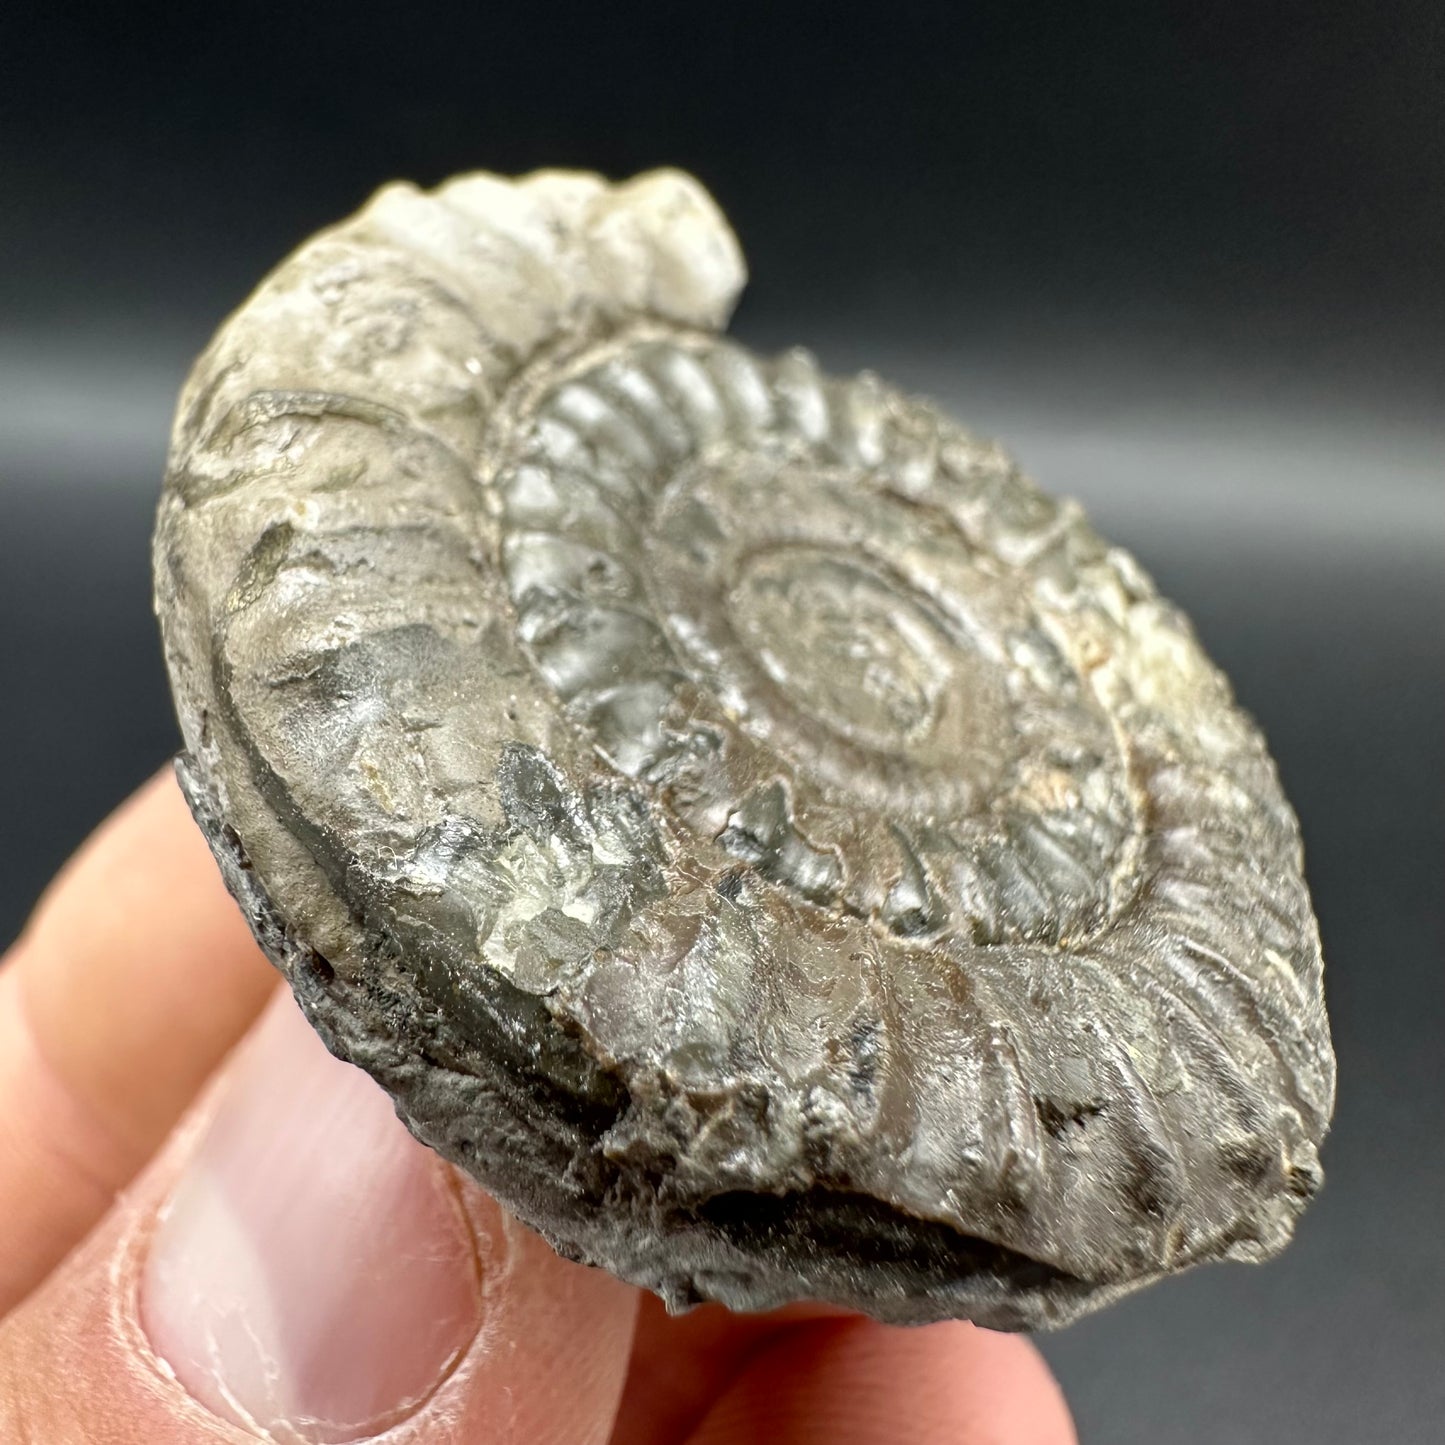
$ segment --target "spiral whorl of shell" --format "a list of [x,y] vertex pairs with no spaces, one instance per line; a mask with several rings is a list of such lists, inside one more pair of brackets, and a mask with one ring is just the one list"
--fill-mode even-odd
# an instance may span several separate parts
[[709,198],[687,176],[663,171],[613,187],[590,175],[464,176],[428,194],[397,185],[287,260],[220,332],[183,393],[157,537],[157,595],[186,747],[182,776],[234,890],[329,1044],[383,1081],[410,1126],[568,1251],[656,1289],[675,1305],[712,1297],[743,1308],[822,1296],[900,1320],[959,1314],[1002,1326],[1055,1324],[1162,1273],[1208,1257],[1260,1258],[1281,1247],[1315,1187],[1334,1086],[1319,955],[1294,821],[1262,743],[1188,629],[1131,560],[946,416],[868,376],[832,380],[802,351],[763,361],[719,334],[744,277],[737,245]]

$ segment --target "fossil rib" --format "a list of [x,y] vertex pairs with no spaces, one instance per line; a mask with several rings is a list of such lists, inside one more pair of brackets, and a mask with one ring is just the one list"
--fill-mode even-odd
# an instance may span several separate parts
[[1181,618],[1128,557],[948,417],[870,377],[828,378],[803,351],[761,360],[720,334],[744,276],[736,241],[702,189],[674,171],[611,186],[590,175],[545,172],[517,181],[466,175],[428,194],[397,184],[286,260],[217,334],[182,395],[155,548],[158,607],[184,739],[182,782],[235,894],[328,1045],[381,1080],[414,1133],[470,1172],[562,1250],[655,1290],[674,1308],[710,1298],[744,1309],[822,1297],[903,1322],[958,1315],[1005,1329],[1059,1324],[1157,1276],[1212,1257],[1261,1259],[1282,1247],[1313,1191],[1334,1088],[1318,938],[1301,872],[1299,833],[1262,742]]

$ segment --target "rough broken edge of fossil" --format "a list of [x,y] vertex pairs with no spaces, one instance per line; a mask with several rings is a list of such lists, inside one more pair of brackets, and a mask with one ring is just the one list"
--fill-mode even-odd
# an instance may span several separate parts
[[[363,987],[336,988],[334,970],[275,910],[242,845],[192,761],[181,754],[175,768],[187,803],[260,947],[288,981],[301,1008],[332,1054],[365,1070],[389,1092],[404,1123],[417,1138],[469,1174],[491,1183],[501,1199],[565,1257],[602,1267],[657,1294],[674,1313],[710,1300],[749,1313],[805,1300],[825,1300],[896,1324],[921,1324],[959,1317],[1005,1332],[1056,1328],[1152,1282],[1167,1270],[1110,1281],[1086,1280],[934,1221],[920,1220],[864,1196],[819,1189],[792,1196],[724,1196],[699,1212],[674,1201],[642,1179],[626,1191],[587,1124],[568,1119],[517,1074],[501,1023],[490,1048],[479,1048],[463,1069],[445,1068],[435,1058],[438,1019],[420,1000],[400,1000]],[[507,1010],[528,1011],[530,1004],[497,979],[499,1021]],[[591,1227],[578,1231],[579,1209],[592,1217]],[[379,957],[390,951],[387,939],[374,940]],[[532,1027],[556,1027],[537,1016]]]

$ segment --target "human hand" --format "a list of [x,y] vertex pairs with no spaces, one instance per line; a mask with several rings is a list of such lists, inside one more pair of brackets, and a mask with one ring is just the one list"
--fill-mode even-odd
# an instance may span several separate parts
[[372,1081],[326,1054],[253,944],[169,775],[155,778],[100,829],[52,887],[0,969],[0,1441],[46,1445],[229,1445],[377,1440],[389,1445],[549,1445],[1067,1445],[1076,1438],[1058,1388],[1028,1341],[952,1323],[905,1330],[815,1307],[744,1318],[711,1306],[670,1320],[654,1300],[604,1274],[562,1260],[458,1173],[409,1137]]

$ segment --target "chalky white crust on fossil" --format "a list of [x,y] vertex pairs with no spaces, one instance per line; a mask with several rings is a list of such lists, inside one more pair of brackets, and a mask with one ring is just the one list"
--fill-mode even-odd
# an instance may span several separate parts
[[1188,628],[1132,560],[948,417],[870,377],[830,379],[802,352],[761,360],[720,334],[745,276],[736,242],[708,196],[686,175],[660,171],[614,187],[591,175],[464,176],[428,193],[397,184],[285,261],[220,331],[182,393],[155,547],[158,605],[185,744],[180,774],[234,893],[330,1047],[382,1081],[409,1127],[568,1253],[657,1291],[674,1308],[710,1298],[747,1310],[818,1297],[902,1322],[958,1315],[1003,1328],[1051,1326],[1192,1262],[1273,1254],[1321,1180],[1316,1155],[1332,1109],[1333,1065],[1297,827],[1260,738]]

